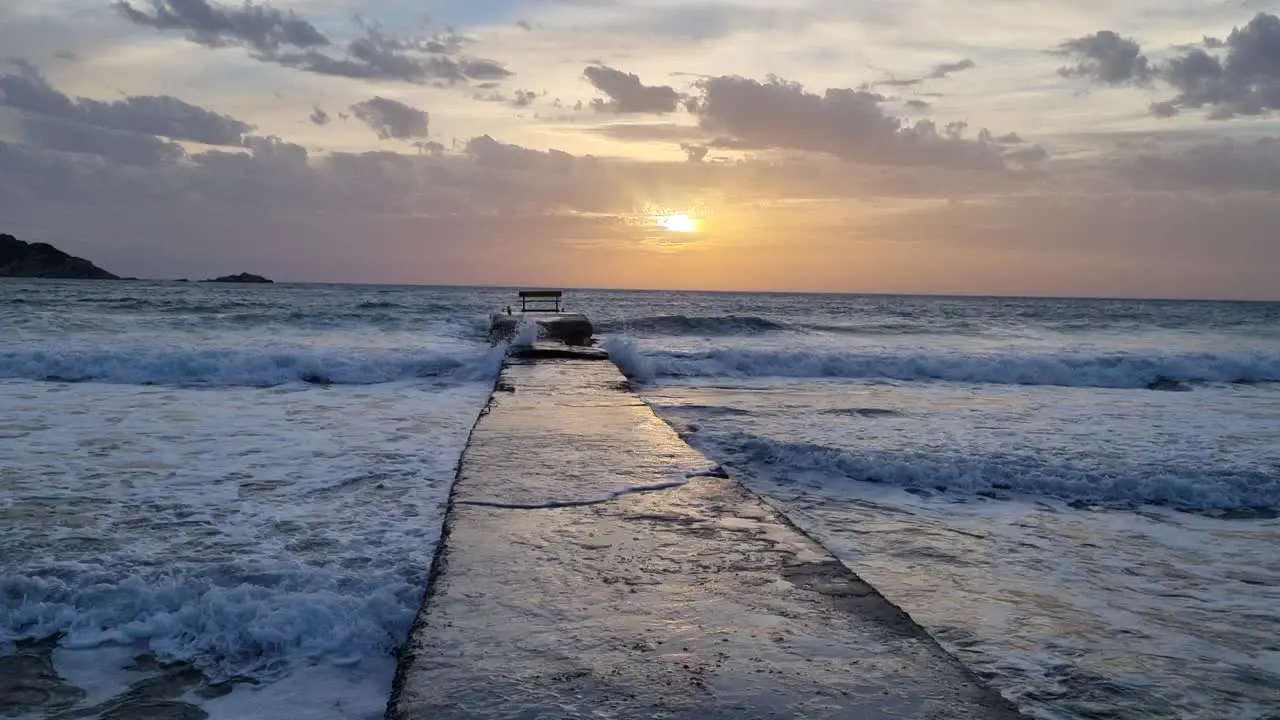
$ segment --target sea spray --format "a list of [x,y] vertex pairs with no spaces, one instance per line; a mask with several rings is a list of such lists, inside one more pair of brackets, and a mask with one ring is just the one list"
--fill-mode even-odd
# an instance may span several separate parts
[[636,345],[634,341],[625,336],[615,336],[605,339],[602,345],[611,359],[629,379],[643,382],[652,380],[656,376],[653,364]]

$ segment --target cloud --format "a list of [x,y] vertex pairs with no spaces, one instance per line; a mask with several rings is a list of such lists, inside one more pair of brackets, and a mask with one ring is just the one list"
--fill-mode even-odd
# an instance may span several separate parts
[[904,104],[909,108],[921,111],[927,111],[932,106],[927,101],[916,99],[909,99]]
[[[1149,112],[1158,117],[1172,117],[1187,109],[1209,109],[1209,118],[1223,120],[1239,116],[1258,116],[1280,108],[1280,17],[1260,11],[1244,28],[1236,27],[1224,41],[1206,35],[1200,47],[1182,47],[1182,53],[1154,67],[1134,40],[1122,38],[1113,31],[1107,30],[1061,44],[1057,52],[1082,58],[1077,65],[1059,70],[1065,76],[1086,78],[1109,85],[1147,85],[1153,80],[1163,81],[1178,93],[1173,97],[1151,103]],[[1226,49],[1225,58],[1208,51]]]
[[37,115],[22,117],[21,129],[24,141],[33,146],[54,151],[93,155],[121,164],[152,167],[175,162],[186,155],[181,145],[146,134],[122,131]]
[[959,61],[937,64],[924,77],[892,78],[868,83],[867,87],[879,86],[898,87],[913,87],[918,86],[931,79],[944,79],[955,73],[977,68],[976,62],[970,59],[964,59]]
[[419,150],[419,154],[429,154],[438,157],[442,156],[445,151],[445,146],[439,142],[433,141],[417,141],[410,144]]
[[985,129],[979,132],[979,139],[989,142],[993,142],[997,144],[1004,145],[1022,144],[1026,142],[1019,134],[1011,132],[1000,135],[996,135]]
[[1113,31],[1103,30],[1093,34],[1061,43],[1057,50],[1058,54],[1078,59],[1077,65],[1060,68],[1059,72],[1063,77],[1086,78],[1109,85],[1144,84],[1150,81],[1152,72],[1148,58],[1143,54],[1139,45],[1135,40],[1122,37]]
[[571,155],[560,150],[539,151],[497,141],[487,134],[472,139],[467,143],[465,152],[482,167],[516,169],[531,169],[555,173],[564,173],[574,166],[575,158]]
[[344,57],[336,57],[326,52],[313,49],[293,52],[270,52],[257,55],[258,59],[317,74],[359,79],[385,79],[417,84],[435,82],[450,84],[475,80],[494,80],[509,77],[512,73],[496,61],[455,56],[464,41],[453,33],[426,39],[403,38],[386,33],[375,27],[366,26],[363,35],[349,42]]
[[1234,29],[1225,41],[1226,57],[1222,59],[1199,48],[1194,48],[1171,60],[1161,70],[1161,77],[1180,92],[1174,99],[1153,104],[1152,111],[1159,116],[1173,116],[1183,109],[1211,108],[1210,118],[1227,119],[1238,115],[1257,116],[1280,108],[1280,17],[1259,12],[1245,27]]
[[370,127],[382,139],[403,139],[422,138],[427,136],[429,120],[428,113],[398,101],[378,96],[352,105],[351,109],[355,117]]
[[911,125],[885,114],[882,104],[887,99],[878,93],[849,89],[829,89],[821,95],[805,91],[801,85],[774,78],[764,82],[740,77],[724,76],[698,82],[702,94],[695,107],[703,130],[747,146],[825,153],[850,161],[873,164],[958,166],[971,168],[998,169],[1004,165],[999,149],[988,143],[963,139],[961,126],[953,125],[939,132],[934,122],[923,120]]
[[268,5],[247,3],[239,7],[217,5],[204,0],[149,0],[149,5],[139,10],[128,0],[118,0],[113,6],[120,15],[133,23],[162,30],[185,30],[190,41],[212,48],[235,46],[247,48],[255,59],[311,73],[357,79],[383,79],[418,84],[435,82],[449,84],[474,80],[490,80],[508,78],[512,73],[495,60],[461,56],[465,40],[452,31],[426,38],[406,38],[385,32],[376,25],[358,23],[361,34],[348,42],[341,54],[332,51],[335,42],[293,11],[283,12]]
[[249,149],[253,158],[266,162],[302,167],[307,165],[309,157],[307,150],[303,146],[285,141],[275,136],[249,136],[244,139],[243,146]]
[[318,106],[314,106],[313,110],[308,119],[313,125],[322,126],[329,124],[331,122],[331,118],[328,113]]
[[163,136],[176,140],[186,140],[213,145],[240,145],[242,136],[252,130],[253,126],[243,121],[190,104],[171,96],[128,96],[122,100],[106,102],[83,98],[73,99],[52,87],[32,64],[24,62],[15,62],[20,74],[0,75],[0,103],[25,112],[106,129]]
[[518,89],[510,96],[500,91],[486,88],[489,92],[477,92],[473,94],[474,98],[482,101],[500,103],[516,108],[524,108],[533,105],[539,95],[535,91]]
[[637,75],[627,73],[602,65],[586,67],[583,74],[591,84],[610,99],[606,100],[592,100],[592,106],[596,111],[622,114],[631,113],[646,113],[661,114],[675,112],[680,101],[680,94],[669,86],[647,86],[642,83]]
[[247,46],[262,52],[272,52],[283,46],[308,48],[330,45],[330,40],[313,25],[292,12],[282,12],[268,5],[258,5],[248,2],[239,7],[216,5],[203,0],[151,0],[141,9],[136,8],[127,0],[118,0],[112,7],[123,17],[134,23],[163,30],[186,30],[192,42],[212,47],[235,45]]
[[976,67],[976,62],[970,59],[964,59],[956,62],[944,63],[935,66],[927,77],[933,79],[938,79],[945,78],[954,73],[972,69]]
[[711,149],[704,145],[698,145],[682,144],[681,148],[686,154],[688,162],[701,162],[705,159]]
[[[73,250],[81,242],[94,259],[133,275],[206,275],[248,267],[279,278],[306,280],[519,284],[535,278],[554,284],[677,284],[782,289],[786,285],[833,290],[1011,292],[1122,294],[1274,295],[1275,227],[1280,218],[1272,191],[1142,190],[1110,167],[1076,180],[926,167],[864,167],[821,157],[779,161],[641,163],[584,157],[522,147],[480,136],[461,154],[336,153],[307,159],[278,141],[250,141],[253,152],[206,152],[155,167],[77,160],[77,156],[0,143],[0,213],[17,233],[37,233]],[[708,230],[697,251],[655,266],[648,241],[654,230],[633,220],[653,206],[700,207],[708,205]],[[725,223],[734,242],[717,243],[717,225]]]

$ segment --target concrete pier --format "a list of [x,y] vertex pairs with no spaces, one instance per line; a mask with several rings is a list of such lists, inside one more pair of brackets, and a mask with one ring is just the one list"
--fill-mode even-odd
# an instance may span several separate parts
[[999,720],[1020,717],[1011,705],[947,654],[914,622],[782,517],[688,446],[637,397],[611,362],[566,354],[512,360],[504,370],[491,403],[475,428],[460,467],[430,588],[401,658],[386,716],[395,720],[465,718],[906,718]]

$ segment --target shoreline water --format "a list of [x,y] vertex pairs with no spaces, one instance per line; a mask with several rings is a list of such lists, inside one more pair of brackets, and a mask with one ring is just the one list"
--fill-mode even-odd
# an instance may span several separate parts
[[[1080,717],[1057,688],[1127,688],[1178,695],[1184,715],[1231,708],[1232,678],[1280,678],[1263,638],[1273,636],[1280,571],[1267,563],[1269,520],[1215,520],[1203,515],[1234,504],[1276,508],[1278,382],[1231,385],[1220,380],[1265,370],[1280,354],[1280,305],[806,296],[581,292],[568,299],[633,356],[651,369],[631,381],[647,402],[713,459],[741,470],[745,480],[901,605],[999,686],[1057,718]],[[134,647],[213,668],[270,660],[261,688],[196,703],[210,715],[253,717],[252,708],[308,707],[316,717],[363,717],[390,681],[394,648],[415,611],[452,468],[497,370],[484,341],[487,313],[507,301],[506,291],[295,285],[223,288],[185,284],[2,282],[0,297],[0,402],[14,413],[0,421],[7,463],[0,473],[0,552],[24,560],[2,580],[43,605],[0,604],[0,634],[21,638],[75,616],[84,620],[51,656],[54,668],[96,688],[100,703],[139,680],[118,651]],[[236,628],[286,597],[307,598],[298,614],[266,614],[241,637],[258,650],[243,656],[198,628]],[[1044,369],[1044,358],[1093,357],[1102,375],[1048,376],[1058,384],[1008,382]],[[1143,655],[1200,653],[1223,659],[1220,668],[1143,666]],[[1121,501],[1094,513],[1088,503],[1110,498],[1167,498],[1197,514],[1181,515]],[[1187,368],[1188,393],[1148,390],[1139,382]],[[916,577],[954,578],[943,606],[911,583]],[[950,379],[897,371],[912,362],[968,368]],[[1001,561],[1019,572],[993,583],[975,580]],[[1099,613],[1110,602],[1140,602],[1141,613]],[[184,644],[165,641],[165,629],[192,628]],[[938,538],[968,538],[974,546],[961,554]],[[105,675],[84,675],[85,658],[101,658]],[[1181,625],[1201,627],[1215,638],[1187,639]],[[374,605],[361,610],[349,598],[373,590]],[[1098,378],[1126,378],[1123,387],[1099,387]],[[367,702],[343,705],[326,689]],[[1221,625],[1234,611],[1249,622]],[[1130,640],[1110,647],[1105,632]],[[1066,672],[1063,657],[1088,673]]]

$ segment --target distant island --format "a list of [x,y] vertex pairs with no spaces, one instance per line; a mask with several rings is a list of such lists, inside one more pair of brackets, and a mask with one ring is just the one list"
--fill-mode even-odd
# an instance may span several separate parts
[[0,277],[68,279],[121,279],[115,275],[98,267],[88,260],[70,255],[46,243],[28,243],[7,234],[0,234]]
[[[47,243],[21,241],[12,235],[0,233],[0,278],[87,279],[118,280],[134,280],[138,278],[122,278],[98,267],[88,260],[71,255]],[[272,284],[273,280],[254,274],[244,272],[200,281],[208,283],[233,283]],[[188,282],[185,278],[177,282]]]
[[200,282],[233,283],[264,283],[269,284],[274,282],[272,280],[258,275],[242,272],[242,273],[203,280]]

